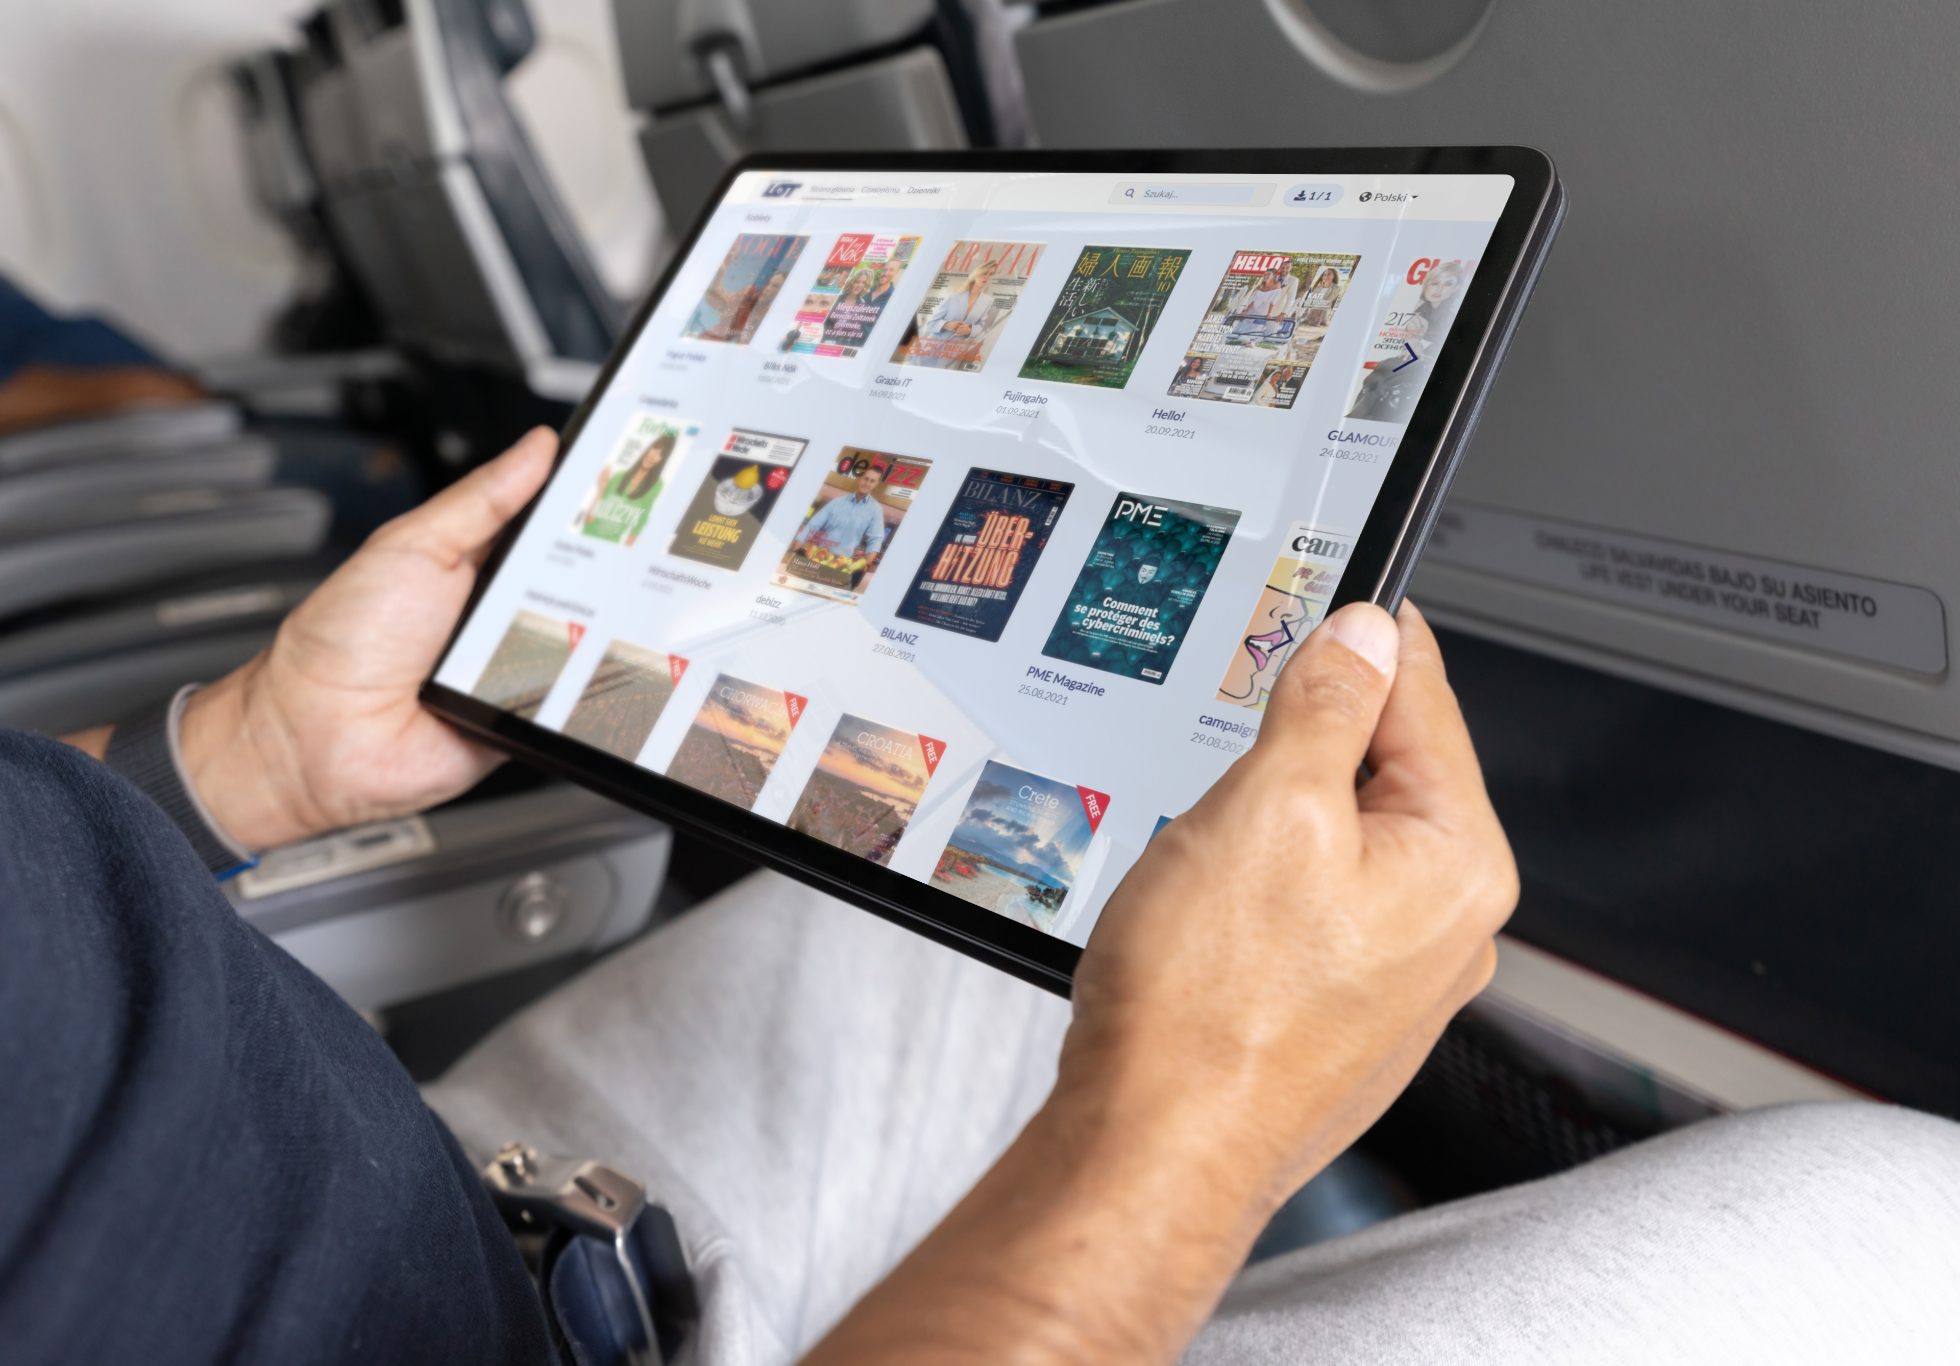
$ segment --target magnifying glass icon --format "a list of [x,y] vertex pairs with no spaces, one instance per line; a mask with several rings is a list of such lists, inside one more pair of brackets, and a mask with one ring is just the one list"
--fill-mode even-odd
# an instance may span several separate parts
[[1126,198],[1134,199],[1135,195],[1135,191],[1133,187],[1125,189],[1124,193]]

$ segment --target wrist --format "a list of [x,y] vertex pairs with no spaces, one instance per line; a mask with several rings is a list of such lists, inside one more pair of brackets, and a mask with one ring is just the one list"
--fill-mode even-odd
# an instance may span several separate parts
[[262,654],[211,685],[198,689],[186,702],[180,724],[180,748],[183,777],[213,822],[232,842],[258,852],[313,835],[327,828],[306,793],[290,738],[266,704],[261,690],[265,658]]

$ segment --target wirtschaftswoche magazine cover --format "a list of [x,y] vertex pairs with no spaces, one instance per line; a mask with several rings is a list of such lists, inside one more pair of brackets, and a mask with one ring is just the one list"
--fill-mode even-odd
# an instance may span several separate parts
[[643,412],[629,422],[576,513],[572,527],[587,537],[631,547],[644,528],[653,505],[664,489],[667,476],[700,431],[696,424]]
[[1233,256],[1168,392],[1173,396],[1283,409],[1292,408],[1362,258],[1352,254],[1270,252],[1243,250]]
[[1068,483],[976,468],[969,471],[896,613],[899,618],[992,642],[998,641],[1075,486]]
[[946,749],[936,738],[883,725],[847,714],[841,718],[787,822],[788,827],[881,865],[887,865]]
[[779,349],[792,353],[855,358],[894,296],[905,270],[918,250],[920,237],[850,233],[839,236]]
[[896,363],[968,372],[982,369],[1042,254],[1043,243],[962,240],[953,243],[891,359]]
[[1216,700],[1260,711],[1265,708],[1275,681],[1296,646],[1323,618],[1344,571],[1354,537],[1328,531],[1300,522],[1290,528],[1283,553],[1277,557],[1216,693]]
[[629,761],[636,759],[683,677],[689,662],[684,658],[615,639],[609,642],[604,654],[561,729],[561,733]]
[[533,718],[565,667],[585,633],[585,625],[526,609],[517,612],[471,690],[472,696],[525,719]]
[[1155,684],[1164,683],[1240,517],[1237,511],[1123,492],[1118,495],[1043,649],[1051,657]]
[[727,674],[719,675],[667,770],[667,776],[694,789],[751,810],[808,702],[804,697],[754,684]]
[[1400,426],[1409,422],[1458,310],[1476,263],[1422,256],[1394,279],[1381,322],[1366,354],[1347,413],[1348,417]]
[[1091,246],[1082,249],[1020,371],[1020,378],[1069,382],[1118,389],[1124,388],[1191,252],[1185,249]]
[[803,439],[738,428],[730,433],[702,480],[676,530],[669,548],[676,556],[725,569],[739,570],[808,442]]
[[996,760],[987,762],[930,880],[933,884],[971,903],[1046,932],[1055,933],[1090,844],[1110,806],[1108,795],[1022,770]]
[[777,585],[843,603],[856,603],[867,589],[930,468],[930,460],[846,446],[833,465],[793,537],[772,581]]
[[746,234],[738,235],[682,331],[683,337],[744,345],[752,339],[809,239],[805,236]]

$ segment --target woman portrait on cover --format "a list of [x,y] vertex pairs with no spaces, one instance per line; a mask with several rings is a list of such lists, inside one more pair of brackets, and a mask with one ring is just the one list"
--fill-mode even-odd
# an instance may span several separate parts
[[1460,303],[1460,292],[1464,274],[1462,267],[1453,262],[1434,266],[1422,281],[1419,305],[1414,309],[1408,325],[1424,348],[1434,347],[1442,341]]
[[[947,294],[923,320],[910,362],[934,368],[965,364],[968,353],[964,347],[954,351],[947,344],[974,339],[985,331],[995,301],[990,287],[999,270],[998,261],[984,260],[968,274],[962,287]],[[917,342],[929,343],[921,349]]]
[[600,475],[601,490],[578,527],[585,535],[631,547],[645,523],[652,503],[661,490],[663,466],[676,448],[676,434],[670,429],[661,431],[641,451],[638,457],[609,477],[604,469]]
[[1311,327],[1324,327],[1328,325],[1334,306],[1338,303],[1341,287],[1339,273],[1331,266],[1326,266],[1319,272],[1306,296],[1302,319],[1305,325]]

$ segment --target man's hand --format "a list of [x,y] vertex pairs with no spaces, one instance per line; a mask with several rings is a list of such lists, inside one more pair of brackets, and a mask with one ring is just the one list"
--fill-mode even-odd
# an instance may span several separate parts
[[183,717],[182,748],[189,781],[223,830],[249,849],[261,849],[361,822],[418,811],[461,793],[488,773],[499,758],[424,710],[417,695],[462,612],[483,557],[497,534],[541,487],[551,467],[556,437],[542,427],[417,509],[383,526],[285,620],[269,650],[191,698]]
[[1073,1018],[1052,1097],[977,1189],[811,1356],[812,1362],[1170,1362],[1196,1333],[1276,1206],[1363,1132],[1402,1090],[1452,1015],[1490,979],[1496,932],[1517,899],[1516,873],[1430,631],[1412,606],[1395,619],[1362,604],[1332,615],[1299,649],[1279,677],[1258,741],[1201,800],[1157,836],[1107,904],[1076,971]]

